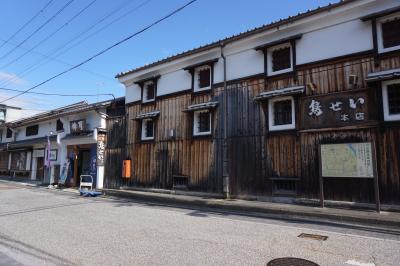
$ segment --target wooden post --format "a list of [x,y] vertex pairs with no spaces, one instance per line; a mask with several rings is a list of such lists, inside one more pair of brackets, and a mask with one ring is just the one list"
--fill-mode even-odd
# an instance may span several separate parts
[[74,184],[71,185],[76,186],[77,186],[78,182],[78,159],[79,149],[77,145],[75,145],[74,148]]
[[373,159],[373,164],[374,182],[374,189],[376,208],[376,210],[379,214],[380,212],[380,203],[379,186],[379,182],[378,177],[377,162],[376,147],[374,142],[371,142],[372,156],[373,156],[372,161]]
[[320,207],[323,208],[324,208],[324,193],[323,178],[321,175],[319,178],[320,195]]
[[320,207],[323,208],[324,208],[324,189],[323,182],[324,182],[322,174],[322,170],[321,155],[321,144],[319,144],[318,147],[318,151],[319,169],[319,180],[320,198]]

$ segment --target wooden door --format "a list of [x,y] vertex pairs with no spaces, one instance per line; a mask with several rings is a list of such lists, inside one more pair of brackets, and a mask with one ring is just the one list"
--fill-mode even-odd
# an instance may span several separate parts
[[36,180],[43,180],[44,176],[44,157],[39,157],[37,158],[36,173]]

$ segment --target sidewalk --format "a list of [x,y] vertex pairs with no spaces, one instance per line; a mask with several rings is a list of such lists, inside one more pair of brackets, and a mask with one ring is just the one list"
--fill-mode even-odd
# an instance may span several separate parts
[[400,212],[385,212],[377,213],[372,210],[359,210],[332,208],[324,208],[292,204],[286,204],[267,202],[239,200],[240,199],[228,200],[196,196],[169,194],[142,191],[128,190],[104,189],[103,193],[107,196],[122,198],[127,198],[165,204],[173,204],[177,205],[201,207],[240,212],[240,213],[255,216],[288,220],[300,220],[316,222],[341,223],[357,223],[372,226],[378,226],[376,225],[395,227],[400,230]]

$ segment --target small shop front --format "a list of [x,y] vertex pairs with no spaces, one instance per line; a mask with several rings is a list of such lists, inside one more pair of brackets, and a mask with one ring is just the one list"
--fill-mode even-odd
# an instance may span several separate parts
[[8,151],[0,151],[0,175],[9,175],[9,165],[10,155]]
[[23,177],[28,178],[30,177],[31,169],[31,160],[32,150],[28,148],[18,148],[20,149],[10,150],[11,156],[10,171],[12,176],[17,177]]
[[80,175],[90,175],[93,179],[93,185],[96,186],[97,174],[96,144],[82,144],[80,145],[71,145],[67,146],[67,161],[68,169],[66,169],[67,175],[67,179],[66,184],[73,187],[79,187],[80,183]]
[[[91,176],[93,180],[93,187],[102,189],[103,184],[104,164],[104,160],[103,156],[104,152],[104,132],[98,133],[98,128],[93,131],[83,133],[76,135],[70,134],[61,139],[61,147],[62,165],[60,178],[65,179],[65,186],[79,187],[80,181],[82,175]],[[91,177],[86,177],[85,181],[87,181]]]

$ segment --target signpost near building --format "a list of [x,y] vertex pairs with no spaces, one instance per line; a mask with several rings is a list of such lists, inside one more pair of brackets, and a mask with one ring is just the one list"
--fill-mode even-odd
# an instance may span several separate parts
[[321,144],[319,147],[319,161],[320,165],[319,169],[320,201],[321,207],[324,207],[324,178],[363,178],[372,179],[374,182],[376,208],[376,212],[380,212],[379,188],[376,161],[375,148],[371,142],[363,142],[359,143],[351,143],[329,144]]

